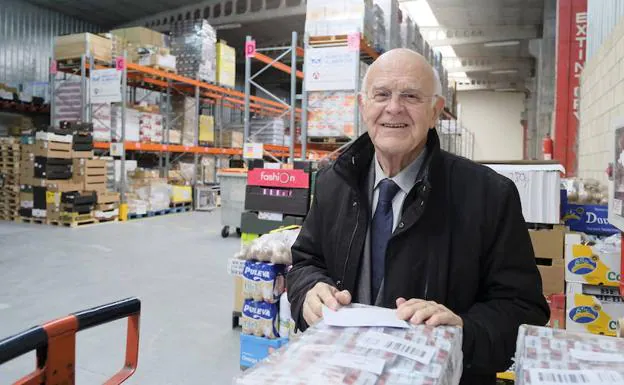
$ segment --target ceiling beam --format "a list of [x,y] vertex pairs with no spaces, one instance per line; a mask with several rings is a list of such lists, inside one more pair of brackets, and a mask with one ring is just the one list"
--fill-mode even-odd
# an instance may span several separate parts
[[533,59],[527,58],[497,57],[452,57],[448,58],[443,58],[443,63],[448,72],[449,73],[468,72],[491,71],[513,69],[517,69],[519,73],[527,72],[529,70],[533,67]]
[[531,39],[539,37],[539,30],[538,26],[530,25],[525,26],[487,26],[479,27],[457,28],[433,27],[421,27],[420,30],[422,35],[429,43],[433,47],[441,46],[471,44],[475,44],[501,41]]

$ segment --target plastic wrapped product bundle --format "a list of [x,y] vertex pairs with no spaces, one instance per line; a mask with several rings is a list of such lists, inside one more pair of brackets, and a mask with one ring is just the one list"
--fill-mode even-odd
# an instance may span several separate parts
[[244,247],[235,257],[239,259],[252,260],[267,262],[277,264],[288,265],[292,264],[292,259],[291,248],[299,234],[300,229],[293,229],[276,232],[263,235],[255,240],[249,245]]
[[256,301],[263,301],[269,303],[277,303],[284,290],[285,285],[284,278],[285,266],[262,262],[251,261],[246,260],[242,275],[243,279],[243,296],[247,299],[252,299]]
[[276,352],[234,380],[235,385],[262,385],[285,384],[310,385],[324,384],[333,385],[346,384],[357,385],[458,385],[462,372],[462,333],[461,328],[416,326],[404,329],[396,328],[363,328],[353,327],[343,328],[327,326],[322,322],[310,328],[298,338]]
[[[515,359],[516,365],[516,385],[556,385],[563,384],[592,385],[624,385],[624,339],[596,335],[585,333],[577,333],[560,330],[534,326],[522,325],[519,330]],[[588,317],[590,316],[593,309],[587,309]]]

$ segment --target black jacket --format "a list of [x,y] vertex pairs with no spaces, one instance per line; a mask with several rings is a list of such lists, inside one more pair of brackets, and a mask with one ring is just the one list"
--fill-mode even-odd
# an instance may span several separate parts
[[[436,130],[430,130],[427,142],[428,153],[415,186],[405,199],[401,219],[388,244],[385,269],[384,307],[394,308],[397,297],[427,299],[443,304],[463,319],[464,372],[461,385],[489,385],[495,383],[495,373],[505,371],[510,365],[515,349],[518,328],[522,323],[544,325],[549,317],[549,309],[543,296],[541,279],[536,266],[531,242],[522,213],[519,195],[513,181],[484,166],[441,150]],[[357,303],[357,282],[370,216],[370,207],[364,185],[375,150],[368,135],[364,133],[331,166],[318,173],[313,203],[300,234],[292,248],[293,266],[287,277],[287,285],[292,314],[299,330],[308,328],[301,313],[306,293],[319,281],[350,291]]]

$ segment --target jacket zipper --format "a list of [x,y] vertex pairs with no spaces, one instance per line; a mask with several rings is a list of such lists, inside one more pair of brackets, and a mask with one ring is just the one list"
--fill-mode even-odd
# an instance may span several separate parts
[[343,284],[345,279],[348,262],[350,258],[350,255],[352,246],[359,224],[359,217],[360,213],[359,202],[355,201],[356,206],[358,206],[357,210],[356,219],[356,224],[349,243],[348,250],[348,251],[343,268],[342,279],[341,281],[337,282],[339,290],[343,290],[344,286]]

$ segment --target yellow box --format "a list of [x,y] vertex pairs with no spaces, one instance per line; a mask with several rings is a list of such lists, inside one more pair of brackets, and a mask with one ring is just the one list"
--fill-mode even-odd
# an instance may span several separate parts
[[585,283],[593,285],[619,286],[621,265],[621,252],[617,246],[610,247],[603,245],[599,247],[583,244],[583,239],[580,233],[565,234],[565,266],[566,264],[565,278],[567,282]]
[[183,203],[192,201],[192,190],[191,186],[187,186],[171,185],[171,203]]
[[200,115],[199,120],[199,142],[214,142],[214,116]]
[[566,330],[612,336],[616,336],[617,323],[618,319],[624,317],[624,305],[622,297],[619,294],[619,288],[614,287],[598,286],[590,285],[579,283],[567,283],[566,304]]
[[216,79],[218,84],[221,85],[234,88],[235,87],[236,73],[236,56],[235,49],[222,42],[216,44],[217,62],[217,72]]

